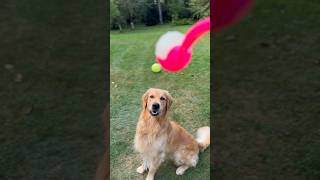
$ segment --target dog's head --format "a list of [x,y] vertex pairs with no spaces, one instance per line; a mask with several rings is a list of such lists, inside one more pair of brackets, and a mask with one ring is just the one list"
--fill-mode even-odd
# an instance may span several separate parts
[[172,98],[168,91],[160,89],[152,88],[151,88],[147,90],[142,97],[142,103],[143,109],[149,113],[150,113],[151,116],[156,117],[164,117],[168,114],[167,113],[171,106],[172,102]]

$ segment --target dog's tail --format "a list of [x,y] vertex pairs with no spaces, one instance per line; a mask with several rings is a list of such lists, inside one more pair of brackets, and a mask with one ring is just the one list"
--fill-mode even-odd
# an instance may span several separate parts
[[210,144],[210,127],[206,126],[204,127],[202,127],[197,130],[196,136],[196,140],[198,143],[199,148],[202,153]]

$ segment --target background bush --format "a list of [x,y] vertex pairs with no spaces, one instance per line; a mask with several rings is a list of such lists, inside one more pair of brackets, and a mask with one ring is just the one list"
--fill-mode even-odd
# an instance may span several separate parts
[[185,18],[181,19],[173,20],[172,24],[175,25],[192,25],[195,21],[193,19],[189,18]]

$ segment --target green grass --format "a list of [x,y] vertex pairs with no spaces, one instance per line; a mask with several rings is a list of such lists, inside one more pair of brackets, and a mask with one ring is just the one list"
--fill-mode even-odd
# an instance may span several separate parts
[[[143,179],[144,176],[137,173],[136,169],[142,162],[138,154],[134,152],[133,145],[135,130],[141,108],[141,97],[148,88],[154,87],[168,90],[175,99],[172,108],[171,117],[190,132],[194,134],[197,128],[202,126],[209,125],[210,99],[209,101],[210,94],[209,90],[210,80],[210,39],[208,34],[199,41],[194,49],[194,54],[193,61],[186,70],[176,74],[170,74],[165,72],[157,73],[151,72],[151,65],[155,62],[154,51],[156,42],[161,35],[168,31],[176,31],[185,32],[189,26],[171,26],[165,25],[161,26],[140,28],[134,31],[124,33],[112,32],[110,41],[111,49],[111,80],[110,84],[111,92],[111,136],[110,140],[111,148],[111,179]],[[162,165],[157,173],[156,178],[165,180],[174,179],[209,179],[210,169],[210,151],[208,150],[201,154],[199,162],[196,168],[189,169],[183,176],[176,176],[174,164],[169,161]]]
[[[107,94],[106,90],[105,43],[105,8],[95,3],[82,0],[72,1],[65,1],[17,0],[6,0],[1,2],[0,11],[0,34],[1,38],[0,45],[0,122],[1,126],[0,141],[0,179],[17,179],[34,180],[57,179],[61,180],[80,179],[92,179],[98,162],[102,157],[104,150],[102,114]],[[16,74],[22,74],[22,82],[15,82]],[[10,70],[4,68],[5,64],[11,64],[15,67]]]
[[246,19],[236,26],[215,36],[214,43],[214,49],[215,67],[212,73],[215,78],[214,87],[215,97],[213,113],[215,118],[214,143],[215,159],[213,172],[215,179],[267,179],[319,179],[320,175],[320,123],[319,119],[320,115],[320,53],[319,35],[320,27],[320,2],[315,0],[310,1],[296,0],[258,0],[254,9]]

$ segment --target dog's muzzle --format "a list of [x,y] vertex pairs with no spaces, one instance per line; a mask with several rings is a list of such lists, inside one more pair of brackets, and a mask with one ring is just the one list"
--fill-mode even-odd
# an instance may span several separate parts
[[161,113],[159,113],[160,108],[160,104],[156,103],[152,104],[152,110],[150,112],[151,115],[153,116],[157,116]]

